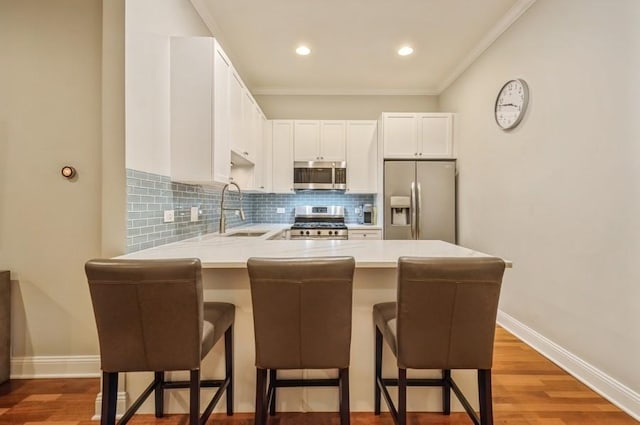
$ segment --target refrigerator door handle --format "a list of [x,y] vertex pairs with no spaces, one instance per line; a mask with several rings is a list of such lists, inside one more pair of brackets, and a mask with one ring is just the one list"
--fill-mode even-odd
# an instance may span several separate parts
[[412,181],[411,185],[410,198],[410,205],[411,215],[410,219],[411,223],[411,238],[415,240],[417,235],[417,221],[416,198],[416,183]]
[[417,194],[416,197],[417,199],[415,204],[416,210],[416,230],[417,238],[415,238],[419,240],[422,239],[422,230],[420,226],[420,220],[419,220],[421,213],[421,207],[422,203],[421,194],[421,185],[418,181],[416,189]]

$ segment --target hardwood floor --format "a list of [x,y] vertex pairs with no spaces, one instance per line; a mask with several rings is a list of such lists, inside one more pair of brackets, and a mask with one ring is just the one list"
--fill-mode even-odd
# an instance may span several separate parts
[[[637,421],[624,413],[502,329],[498,328],[495,345],[493,374],[494,420],[495,425],[638,425]],[[99,381],[95,379],[44,379],[40,380],[15,380],[0,386],[0,425],[97,425],[90,419],[94,412],[94,400],[99,388]],[[269,420],[269,425],[339,425],[339,419],[336,413],[281,413]],[[410,413],[408,419],[410,425],[471,425],[465,413],[453,413],[450,417],[437,413]],[[138,415],[129,423],[133,425],[187,425],[187,415],[169,415],[162,419],[157,419],[152,415]],[[253,414],[237,414],[230,418],[223,414],[214,414],[207,423],[211,425],[253,425]],[[376,418],[372,413],[351,413],[351,425],[393,425],[388,413]]]

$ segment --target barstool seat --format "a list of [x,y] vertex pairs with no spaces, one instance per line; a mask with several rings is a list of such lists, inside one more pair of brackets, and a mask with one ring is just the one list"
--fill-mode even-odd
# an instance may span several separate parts
[[[232,304],[217,302],[203,302],[200,261],[196,259],[166,260],[130,260],[96,259],[87,262],[85,266],[97,326],[103,375],[101,425],[115,425],[118,378],[120,372],[154,371],[154,379],[138,398],[128,409],[117,424],[126,424],[151,393],[155,394],[155,417],[164,416],[164,389],[189,388],[190,399],[189,425],[204,424],[222,395],[226,393],[227,415],[233,414],[233,325],[236,307]],[[225,345],[225,378],[221,380],[200,380],[200,362],[224,335]],[[200,387],[218,387],[216,392],[200,417]],[[190,370],[190,381],[165,381],[165,371]]]
[[[322,257],[318,258],[288,258],[284,259],[250,258],[247,264],[250,278],[256,346],[256,425],[265,425],[267,421],[267,406],[271,415],[276,413],[276,389],[280,387],[307,386],[339,386],[340,418],[341,425],[349,425],[349,372],[352,313],[352,287],[355,262],[352,257]],[[277,369],[338,369],[338,379],[282,379],[277,376]],[[267,388],[267,373],[269,373],[269,382]]]
[[[398,262],[398,281],[397,302],[387,302],[373,305],[373,321],[375,325],[375,374],[374,411],[376,415],[380,414],[381,396],[385,398],[393,419],[397,425],[406,425],[406,386],[442,386],[443,413],[450,414],[450,391],[454,391],[475,425],[492,425],[491,368],[498,301],[505,265],[502,260],[490,257],[453,259],[439,258],[401,257]],[[478,373],[480,412],[478,416],[451,376],[451,369],[476,369]],[[387,343],[396,358],[398,371],[398,379],[382,378],[382,341]],[[441,369],[443,378],[433,379],[407,379],[407,369]],[[397,410],[388,392],[387,386],[398,386]]]

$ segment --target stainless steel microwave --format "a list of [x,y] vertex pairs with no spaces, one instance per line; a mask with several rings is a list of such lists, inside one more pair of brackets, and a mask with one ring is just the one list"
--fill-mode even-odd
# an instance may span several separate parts
[[320,161],[294,161],[294,190],[346,190],[346,162]]

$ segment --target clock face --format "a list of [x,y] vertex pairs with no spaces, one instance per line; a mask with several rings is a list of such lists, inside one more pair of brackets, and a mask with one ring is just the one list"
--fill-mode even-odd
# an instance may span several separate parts
[[515,79],[507,82],[501,89],[496,99],[494,112],[496,121],[501,128],[506,130],[513,128],[519,124],[523,117],[528,103],[528,87],[526,82],[521,79]]

